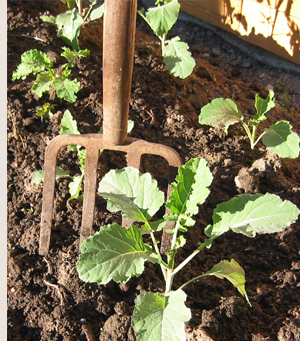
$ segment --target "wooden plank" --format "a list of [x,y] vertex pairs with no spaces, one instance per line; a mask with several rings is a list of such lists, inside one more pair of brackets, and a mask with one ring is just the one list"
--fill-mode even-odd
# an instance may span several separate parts
[[179,0],[181,6],[181,10],[215,26],[219,27],[237,35],[242,39],[265,49],[294,62],[300,64],[299,38],[300,24],[300,0]]
[[232,0],[233,4],[228,9],[224,0],[179,0],[181,6],[181,10],[189,14],[199,18],[215,26],[217,26],[229,31],[238,30],[239,24],[238,20],[236,18],[241,12],[242,5],[242,1],[238,0]]

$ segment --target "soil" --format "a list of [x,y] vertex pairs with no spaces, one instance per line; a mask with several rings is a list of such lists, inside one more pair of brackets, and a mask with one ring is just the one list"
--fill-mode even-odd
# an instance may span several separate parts
[[[39,22],[40,15],[57,15],[66,11],[66,6],[58,1],[8,1],[8,58],[7,161],[8,165],[7,192],[8,215],[7,238],[8,340],[60,341],[83,340],[135,340],[130,318],[137,295],[145,291],[164,291],[164,285],[159,267],[148,263],[142,276],[121,284],[112,282],[100,286],[95,283],[85,283],[79,279],[76,268],[79,251],[79,237],[82,209],[82,201],[70,198],[68,190],[69,179],[57,180],[51,244],[49,254],[44,257],[38,254],[43,185],[31,184],[32,173],[43,168],[45,150],[51,139],[59,134],[61,117],[68,108],[78,123],[80,133],[98,133],[102,124],[102,19],[84,24],[80,36],[80,47],[91,51],[91,55],[76,62],[72,75],[80,81],[81,86],[76,103],[61,102],[56,98],[45,94],[40,100],[30,92],[34,77],[12,82],[12,73],[20,62],[21,54],[30,49],[39,49],[49,54],[57,66],[64,62],[60,54],[65,45],[53,26]],[[202,157],[206,159],[214,177],[208,199],[195,217],[197,224],[186,233],[187,242],[180,252],[178,262],[191,253],[203,238],[203,228],[211,222],[212,212],[216,205],[242,193],[274,193],[300,207],[300,159],[281,159],[267,152],[260,142],[253,151],[239,126],[232,126],[228,136],[216,129],[197,123],[201,107],[218,97],[233,99],[246,118],[254,114],[254,98],[256,93],[265,98],[270,88],[275,90],[276,105],[259,131],[280,119],[291,121],[294,131],[300,134],[300,76],[266,66],[240,52],[237,46],[229,45],[209,30],[188,22],[179,21],[169,33],[169,37],[178,35],[188,44],[197,64],[192,75],[183,80],[170,75],[162,60],[158,41],[142,18],[138,17],[134,67],[129,118],[134,121],[133,137],[170,146],[178,152],[184,162],[194,157]],[[256,236],[252,239],[230,232],[218,238],[210,250],[205,250],[192,260],[174,281],[174,289],[196,275],[208,270],[219,261],[235,259],[246,271],[246,287],[252,307],[246,301],[228,281],[207,277],[186,287],[187,305],[192,310],[192,319],[186,324],[187,340],[240,341],[294,341],[300,339],[300,220],[280,233]],[[143,159],[141,170],[151,173],[162,189],[167,184],[167,162],[156,156],[147,155]],[[100,179],[109,169],[126,167],[125,155],[105,150],[99,160],[98,175]],[[121,221],[121,216],[108,213],[104,198],[97,197],[93,230],[98,231],[103,225]],[[79,163],[74,153],[62,148],[57,164],[74,175],[79,172]],[[48,102],[55,106],[54,115],[43,123],[36,114],[36,108]],[[265,168],[253,165],[255,160]]]

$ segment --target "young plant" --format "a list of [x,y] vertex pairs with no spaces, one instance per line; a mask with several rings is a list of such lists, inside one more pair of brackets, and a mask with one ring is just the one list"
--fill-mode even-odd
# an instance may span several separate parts
[[[77,152],[81,174],[80,175],[70,176],[69,172],[64,170],[58,166],[56,169],[56,179],[63,178],[70,178],[73,180],[68,184],[70,194],[72,199],[78,199],[83,200],[83,196],[81,192],[84,179],[85,166],[86,156],[86,150],[80,145],[69,145],[68,148],[69,150]],[[79,135],[80,133],[78,129],[76,120],[73,117],[69,110],[66,110],[61,121],[61,126],[59,134],[72,134]],[[38,184],[44,182],[44,169],[33,172],[31,182]],[[128,119],[128,134],[133,128],[134,122]],[[102,126],[98,134],[102,134]],[[100,150],[100,154],[101,154],[103,150]]]
[[[72,199],[78,199],[82,200],[83,198],[81,191],[82,185],[84,178],[85,165],[86,155],[86,150],[81,148],[83,147],[79,145],[71,145],[67,148],[72,151],[76,151],[78,155],[81,174],[80,175],[70,176],[69,172],[64,170],[58,166],[56,169],[56,179],[61,178],[70,178],[73,180],[68,184],[70,194]],[[80,134],[77,127],[77,122],[72,116],[69,110],[66,110],[61,121],[61,125],[60,134]],[[31,183],[40,183],[44,181],[44,169],[42,169],[33,173]]]
[[180,5],[178,0],[159,0],[155,2],[156,7],[150,7],[144,15],[145,10],[143,9],[138,12],[148,24],[151,28],[156,36],[160,39],[163,59],[170,73],[176,77],[179,77],[183,79],[189,76],[192,72],[196,64],[188,49],[190,47],[177,36],[167,41],[167,35],[169,31],[177,21],[180,9]]
[[51,110],[55,109],[54,108],[54,106],[48,103],[45,103],[42,107],[38,107],[36,110],[37,116],[40,117],[40,118],[42,122],[47,120],[54,115],[53,114]]
[[217,98],[202,108],[199,117],[199,123],[221,128],[227,135],[229,126],[240,122],[250,141],[250,146],[252,150],[260,140],[271,152],[283,158],[297,158],[299,155],[299,137],[296,133],[292,131],[292,125],[287,121],[283,120],[277,122],[266,129],[256,138],[258,126],[262,122],[267,120],[266,113],[275,106],[274,92],[270,90],[267,99],[262,99],[257,93],[255,97],[255,102],[256,114],[250,119],[248,124],[244,122],[244,118],[235,103],[230,99]]
[[62,57],[66,58],[68,62],[62,66],[60,72],[55,72],[52,62],[46,53],[35,49],[24,52],[21,56],[21,62],[13,73],[12,79],[14,81],[18,79],[26,79],[28,75],[32,74],[37,76],[31,89],[33,93],[37,95],[40,99],[44,92],[49,92],[51,87],[54,89],[58,98],[63,99],[69,102],[73,103],[77,100],[76,94],[79,90],[80,84],[77,79],[70,80],[71,70],[73,67],[75,58],[81,58],[86,57],[90,54],[90,50],[71,51],[69,48],[63,47],[64,52],[60,53]]
[[83,18],[82,0],[60,0],[64,3],[66,3],[69,9],[64,13],[60,14],[56,17],[52,16],[41,16],[40,19],[46,23],[53,24],[57,27],[59,36],[63,39],[63,41],[77,51],[79,48],[79,42],[78,40],[80,33],[81,26],[85,23],[87,19],[94,20],[102,17],[104,10],[104,5],[94,8],[98,1],[99,0],[89,0],[90,4],[87,13]]
[[[214,211],[212,219],[213,223],[205,228],[205,239],[198,242],[199,246],[184,260],[178,265],[175,258],[179,249],[185,246],[184,233],[195,224],[193,216],[198,213],[198,205],[204,203],[209,194],[209,188],[213,178],[205,160],[195,157],[179,168],[178,175],[172,185],[173,190],[165,206],[171,211],[161,219],[154,221],[153,217],[165,201],[163,192],[158,189],[157,183],[148,173],[142,174],[134,167],[127,167],[120,170],[112,170],[106,174],[99,184],[98,194],[107,199],[107,209],[112,212],[121,211],[123,218],[140,223],[139,227],[134,223],[127,229],[117,224],[102,226],[99,231],[82,243],[77,268],[80,278],[87,282],[96,282],[103,285],[112,280],[119,283],[126,282],[132,277],[142,275],[145,261],[159,264],[165,283],[165,292],[146,292],[137,297],[132,318],[132,323],[138,341],[161,341],[165,340],[186,341],[185,324],[191,317],[191,310],[185,306],[186,295],[182,289],[187,285],[206,276],[213,275],[219,278],[228,279],[249,302],[245,288],[245,272],[235,260],[223,260],[214,266],[207,272],[193,278],[178,288],[173,289],[173,279],[201,250],[211,247],[215,239],[229,231],[240,233],[252,238],[257,234],[280,232],[296,220],[300,212],[294,204],[288,201],[283,201],[275,194],[245,194],[218,205]],[[167,221],[175,222],[174,229],[167,231],[172,235],[170,247],[166,251],[168,260],[164,261],[158,246],[157,232],[163,229]],[[143,235],[151,235],[152,246],[143,241]]]

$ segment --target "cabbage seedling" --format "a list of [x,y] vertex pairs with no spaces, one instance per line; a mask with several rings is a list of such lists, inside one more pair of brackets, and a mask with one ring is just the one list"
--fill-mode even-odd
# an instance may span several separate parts
[[[292,202],[282,200],[276,194],[245,194],[218,205],[213,212],[212,225],[208,225],[204,231],[206,236],[184,261],[175,266],[175,258],[178,250],[184,246],[186,241],[184,235],[195,223],[193,216],[198,213],[198,205],[204,203],[209,194],[209,187],[213,178],[205,160],[201,158],[194,158],[179,168],[178,175],[172,185],[173,191],[165,204],[170,212],[160,220],[153,221],[153,217],[165,201],[163,192],[158,189],[156,181],[152,179],[149,173],[143,174],[133,167],[126,167],[120,170],[112,170],[105,175],[99,185],[98,194],[107,199],[107,209],[112,212],[121,211],[123,218],[140,223],[139,227],[133,223],[128,229],[116,224],[102,226],[99,231],[84,241],[81,246],[81,252],[77,265],[79,276],[83,281],[105,284],[112,280],[119,283],[126,282],[133,276],[139,276],[143,273],[145,261],[159,264],[165,283],[165,292],[145,292],[137,297],[132,318],[132,323],[138,341],[161,341],[165,340],[186,341],[185,324],[191,317],[191,310],[185,306],[186,295],[183,289],[189,283],[210,275],[229,280],[246,299],[250,304],[245,288],[245,272],[235,260],[224,260],[212,267],[209,271],[191,279],[176,290],[172,288],[174,276],[202,250],[211,247],[215,239],[230,230],[252,238],[257,234],[273,233],[281,231],[297,220],[300,211]],[[163,260],[158,245],[157,232],[162,230],[167,221],[175,221],[175,228],[167,232],[172,235],[170,248],[166,250],[168,260]],[[144,242],[143,235],[151,235],[152,246]]]
[[156,7],[150,7],[144,15],[145,10],[143,9],[138,12],[151,28],[155,35],[160,39],[163,59],[170,73],[176,77],[179,77],[183,79],[189,76],[192,72],[196,64],[196,63],[188,49],[190,47],[177,36],[169,40],[166,38],[169,31],[177,21],[180,9],[180,5],[178,0],[159,0],[155,2]]
[[260,140],[271,152],[283,158],[297,158],[299,155],[299,137],[296,133],[292,131],[292,125],[287,121],[283,120],[277,122],[266,129],[256,138],[258,126],[262,122],[267,120],[266,113],[275,106],[274,92],[270,90],[267,99],[262,99],[257,93],[255,97],[255,106],[257,113],[249,120],[249,124],[245,123],[244,119],[235,102],[230,99],[217,98],[202,108],[199,117],[199,123],[221,128],[227,135],[229,126],[240,122],[250,141],[250,146],[252,150]]

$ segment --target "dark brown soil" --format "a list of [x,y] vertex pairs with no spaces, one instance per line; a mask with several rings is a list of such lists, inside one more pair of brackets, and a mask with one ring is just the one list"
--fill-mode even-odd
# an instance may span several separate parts
[[[67,186],[70,179],[57,180],[55,205],[50,252],[46,258],[38,254],[43,185],[30,184],[32,173],[43,168],[45,149],[50,140],[59,133],[61,117],[67,108],[77,120],[80,133],[98,133],[102,123],[102,19],[87,23],[81,30],[80,47],[89,49],[92,53],[74,66],[74,75],[82,84],[77,100],[73,105],[45,95],[39,100],[30,91],[34,78],[12,82],[12,73],[20,62],[20,55],[31,48],[49,52],[58,65],[64,62],[60,55],[64,43],[57,35],[56,28],[40,22],[38,16],[48,14],[56,15],[65,11],[66,7],[59,1],[8,1],[8,117],[7,152],[8,172],[7,187],[8,209],[7,247],[8,267],[8,340],[61,341],[93,340],[88,331],[92,332],[96,340],[135,340],[130,321],[135,299],[143,291],[164,291],[164,284],[157,265],[148,264],[141,278],[133,278],[125,284],[110,283],[104,286],[84,283],[78,277],[76,266],[79,253],[79,231],[81,223],[82,201],[70,199]],[[197,224],[187,232],[187,243],[178,255],[184,259],[202,239],[204,227],[211,222],[212,212],[216,205],[243,192],[274,193],[300,206],[300,159],[281,159],[268,155],[260,143],[254,151],[250,150],[249,143],[238,126],[228,135],[198,123],[200,108],[216,97],[233,98],[246,118],[254,113],[254,97],[257,92],[264,97],[272,85],[277,101],[276,106],[269,114],[268,126],[281,118],[290,121],[295,131],[300,135],[300,76],[267,67],[239,52],[238,47],[229,45],[206,29],[181,21],[170,31],[170,36],[179,34],[189,45],[197,64],[192,75],[184,80],[173,78],[162,63],[158,41],[142,19],[138,17],[134,69],[131,98],[130,117],[135,123],[131,136],[170,146],[178,151],[184,163],[194,156],[206,158],[214,177],[209,197],[196,216]],[[300,226],[299,221],[279,234],[258,236],[253,239],[229,233],[216,240],[214,246],[191,261],[175,280],[174,289],[194,276],[208,270],[219,261],[234,259],[246,270],[246,288],[252,304],[252,309],[229,282],[212,278],[205,278],[186,287],[187,305],[192,311],[192,318],[186,326],[187,340],[242,341],[294,341],[300,339]],[[154,156],[145,156],[142,169],[151,173],[162,187],[166,185],[166,161]],[[99,161],[99,179],[110,169],[126,166],[124,155],[105,150]],[[119,216],[110,214],[106,209],[106,201],[97,197],[93,230],[98,231],[104,224],[122,221]],[[59,155],[58,165],[74,175],[79,171],[78,162],[73,153],[63,149]],[[42,122],[36,115],[36,108],[47,102],[55,105],[55,115],[48,121]],[[268,168],[259,178],[248,171],[256,159],[261,159]]]

